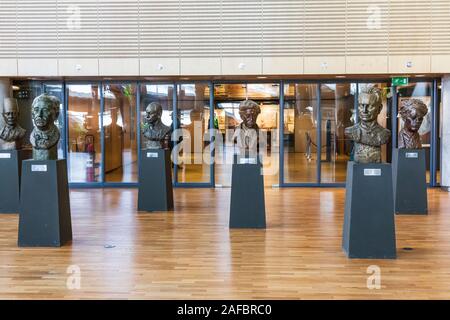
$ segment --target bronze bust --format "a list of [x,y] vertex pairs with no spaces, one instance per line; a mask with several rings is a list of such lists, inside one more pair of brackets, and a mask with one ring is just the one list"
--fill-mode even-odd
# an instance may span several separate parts
[[145,119],[143,123],[143,140],[144,149],[169,149],[170,135],[171,128],[163,124],[161,120],[162,112],[162,108],[161,104],[156,102],[152,102],[147,106]]
[[379,125],[377,121],[377,118],[382,108],[382,102],[381,91],[375,87],[364,87],[359,95],[358,104],[358,109],[360,120],[360,122],[355,125],[345,129],[345,135],[350,139],[354,141],[354,161],[360,163],[381,163],[381,145],[385,144],[389,141],[390,135],[390,130],[384,128]]
[[12,98],[4,98],[4,104],[2,114],[4,122],[4,126],[0,126],[0,150],[14,150],[21,149],[26,130],[21,127],[18,123],[19,111],[17,100]]
[[427,107],[421,100],[417,99],[408,99],[403,101],[400,109],[399,114],[404,122],[404,126],[400,131],[398,135],[398,148],[414,149],[418,149],[422,148],[422,146],[419,133],[418,132],[420,128],[424,118],[428,111]]
[[238,149],[240,154],[247,154],[251,152],[256,155],[258,148],[258,139],[259,127],[257,124],[257,118],[261,111],[260,106],[255,102],[251,100],[246,100],[241,102],[239,108],[239,112],[242,122],[238,127],[235,133]]
[[33,147],[33,160],[55,160],[58,158],[57,151],[57,147],[60,137],[60,133],[58,128],[54,122],[58,119],[60,102],[58,98],[45,93],[35,98],[32,104],[32,117],[34,128],[30,137],[30,141]]

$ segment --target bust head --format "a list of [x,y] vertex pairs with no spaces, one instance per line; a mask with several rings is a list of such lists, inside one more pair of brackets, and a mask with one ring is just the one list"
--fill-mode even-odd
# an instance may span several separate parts
[[373,87],[363,87],[363,88],[359,95],[358,102],[358,108],[359,116],[362,122],[370,123],[376,121],[378,116],[381,111],[382,107],[382,101],[381,92],[379,88]]
[[145,113],[146,111],[145,121],[150,124],[153,124],[160,120],[162,115],[162,107],[160,103],[156,102],[151,102],[146,108]]
[[239,109],[239,113],[245,127],[250,128],[256,128],[257,126],[256,122],[257,118],[261,111],[260,106],[255,102],[251,100],[245,100],[240,103]]
[[59,108],[60,102],[56,97],[46,94],[42,94],[34,99],[32,106],[32,117],[34,125],[36,128],[42,131],[46,131],[52,126],[59,115]]
[[18,107],[17,100],[12,98],[5,98],[4,101],[4,105],[2,115],[6,124],[11,127],[15,127],[17,125],[19,113],[19,109]]
[[399,113],[401,117],[404,122],[404,127],[407,131],[416,133],[420,128],[424,118],[428,111],[427,106],[421,100],[417,99],[407,99],[402,102],[401,107]]

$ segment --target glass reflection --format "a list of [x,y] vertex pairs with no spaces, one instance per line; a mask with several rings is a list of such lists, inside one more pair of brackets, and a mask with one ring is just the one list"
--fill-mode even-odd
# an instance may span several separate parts
[[246,99],[252,100],[260,105],[261,111],[257,119],[257,123],[266,141],[264,141],[265,149],[261,149],[260,143],[260,152],[265,154],[263,161],[264,176],[265,184],[269,186],[279,183],[279,135],[277,132],[279,125],[279,84],[273,83],[244,83],[240,84],[216,84],[214,88],[215,114],[214,124],[222,136],[223,143],[220,150],[222,162],[216,159],[215,168],[215,183],[224,186],[231,186],[232,156],[234,152],[234,147],[232,143],[225,143],[231,141],[235,128],[238,127],[242,120],[239,114],[239,108],[240,102]]
[[321,165],[321,182],[329,183],[338,182],[345,182],[346,176],[347,163],[350,159],[352,148],[351,140],[346,137],[344,133],[345,128],[355,124],[355,102],[356,84],[352,83],[339,83],[333,84],[321,84],[321,102],[320,106],[321,118],[321,155],[320,159]]
[[284,108],[284,132],[283,136],[284,150],[284,181],[287,183],[317,183],[317,177],[317,84],[299,84],[293,83],[291,84],[286,84],[284,88],[285,101]]
[[137,126],[136,107],[136,84],[109,84],[103,86],[104,104],[104,110],[102,122],[104,133],[104,141],[105,161],[104,165],[106,182],[137,182],[138,169],[137,164],[137,139],[136,130]]
[[101,182],[101,171],[102,167],[101,162],[101,134],[100,125],[101,121],[100,104],[100,94],[99,86],[94,84],[70,84],[66,86],[66,92],[68,100],[68,140],[67,138],[69,182]]
[[210,91],[208,83],[197,83],[193,84],[181,84],[178,86],[177,109],[178,128],[183,130],[178,140],[177,147],[177,158],[178,182],[185,183],[199,182],[204,183],[210,182],[210,164],[205,162],[203,158],[203,152],[209,144],[208,139],[205,139],[209,133],[210,109]]

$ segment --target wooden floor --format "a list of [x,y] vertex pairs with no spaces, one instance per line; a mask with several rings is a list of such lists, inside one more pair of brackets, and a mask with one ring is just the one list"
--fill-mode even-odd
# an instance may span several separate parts
[[[229,230],[227,226],[230,189],[219,189],[175,189],[176,209],[174,213],[136,213],[136,189],[80,190],[71,191],[74,242],[62,248],[44,248],[25,249],[16,247],[18,215],[0,215],[0,298],[67,298],[71,299],[112,298],[175,299],[316,299],[377,299],[424,298],[450,299],[450,194],[436,189],[429,191],[430,214],[426,216],[398,216],[396,220],[398,255],[397,260],[348,260],[341,249],[344,195],[344,189],[266,189],[268,230]],[[69,265],[78,265],[81,271],[81,290],[69,290],[66,285],[68,275],[66,271]],[[381,289],[368,290],[367,285],[367,267],[374,264],[381,268]],[[414,250],[402,250],[407,247]]]

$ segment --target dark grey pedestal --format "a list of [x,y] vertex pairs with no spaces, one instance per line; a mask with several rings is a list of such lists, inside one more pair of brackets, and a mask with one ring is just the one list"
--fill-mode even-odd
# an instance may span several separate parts
[[426,157],[425,150],[421,149],[395,149],[393,153],[393,159],[392,163],[393,167],[393,184],[394,190],[395,212],[399,214],[417,214],[424,215],[428,214],[427,197],[426,170]]
[[174,209],[173,193],[172,178],[170,160],[170,150],[155,149],[141,150],[139,174],[138,205],[138,211],[168,211]]
[[392,182],[392,170],[391,165],[386,163],[380,164],[362,164],[353,162],[349,162],[347,168],[346,196],[345,203],[345,210],[342,247],[349,258],[396,259],[396,244],[395,229],[394,206]]
[[0,213],[19,213],[20,195],[20,182],[22,161],[31,157],[31,150],[12,150],[10,151],[0,151]]
[[232,167],[232,177],[229,228],[266,228],[265,206],[264,189],[264,178],[262,174],[262,164],[255,158],[235,157],[235,162]]
[[21,200],[19,214],[19,230],[18,245],[22,247],[55,247],[63,245],[72,239],[72,233],[70,203],[66,159],[60,160],[49,160],[45,161],[29,160],[23,161],[22,168]]

